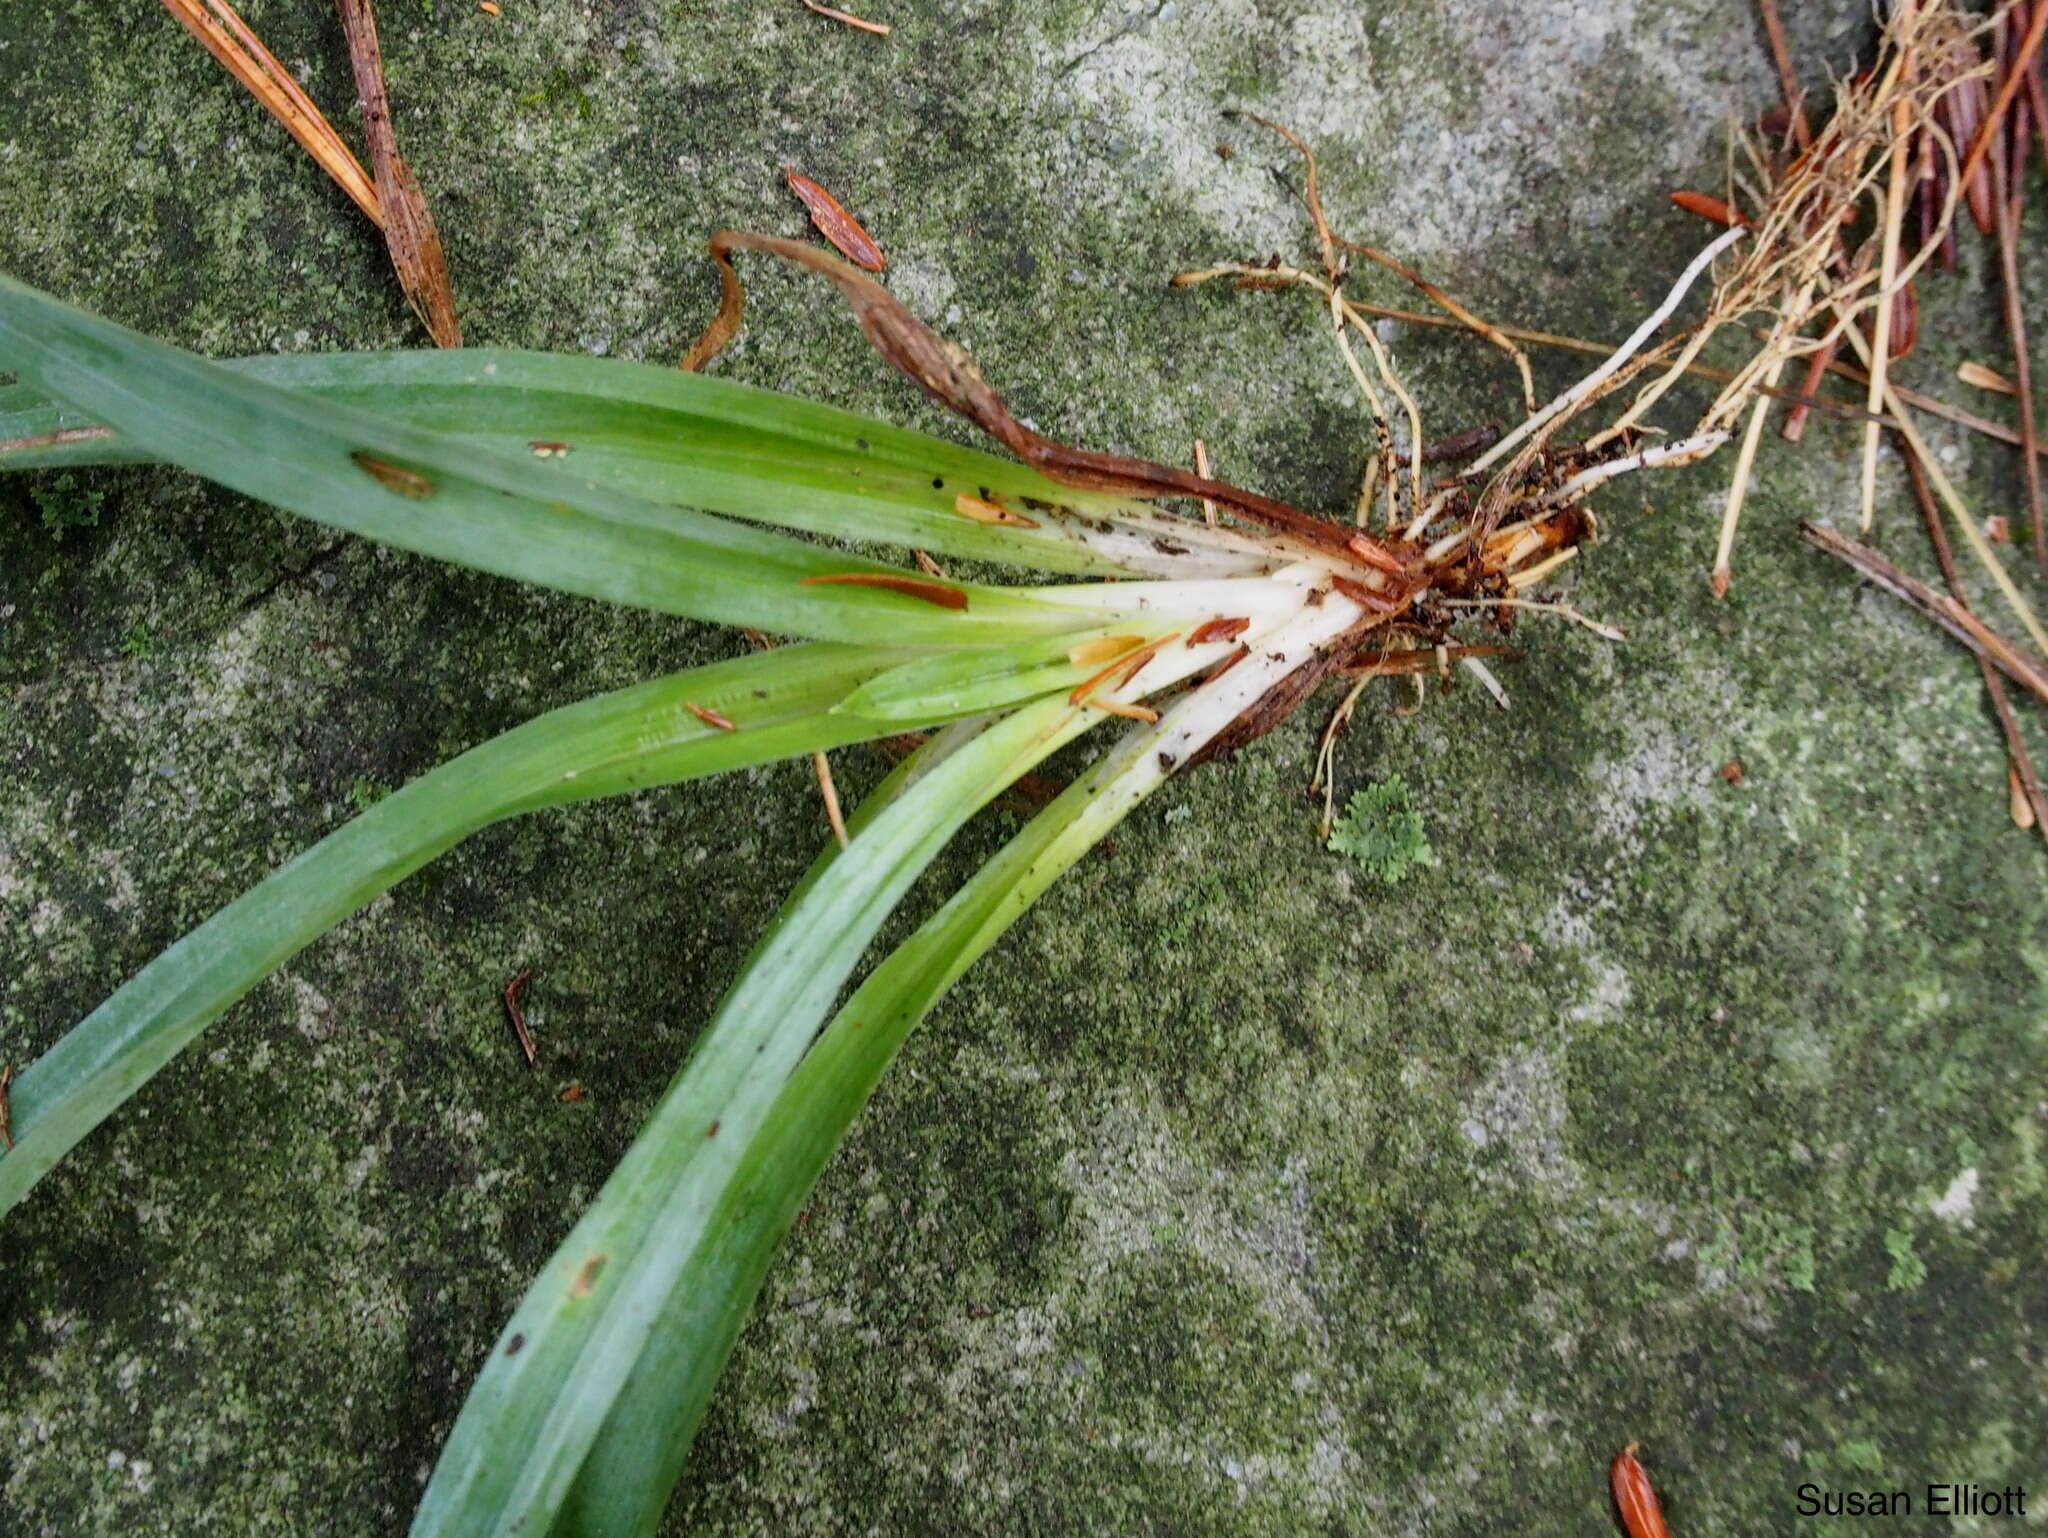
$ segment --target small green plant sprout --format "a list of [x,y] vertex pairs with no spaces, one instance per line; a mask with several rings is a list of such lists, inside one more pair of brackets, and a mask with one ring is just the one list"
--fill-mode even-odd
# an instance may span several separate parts
[[1409,786],[1403,777],[1397,774],[1352,794],[1346,810],[1333,827],[1326,844],[1333,851],[1348,856],[1378,882],[1391,885],[1404,880],[1418,867],[1438,864],[1420,813],[1413,808]]

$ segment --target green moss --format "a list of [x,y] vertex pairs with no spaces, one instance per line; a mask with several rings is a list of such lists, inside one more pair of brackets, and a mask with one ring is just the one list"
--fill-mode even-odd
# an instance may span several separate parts
[[1925,1264],[1916,1253],[1911,1229],[1891,1228],[1884,1233],[1884,1247],[1891,1260],[1890,1269],[1886,1279],[1886,1287],[1893,1291],[1910,1291],[1919,1289],[1927,1280],[1928,1272]]
[[98,526],[108,492],[95,483],[94,472],[79,473],[66,472],[34,477],[29,480],[29,494],[40,516],[43,530],[52,541],[62,543],[69,533]]
[[1413,807],[1406,781],[1397,775],[1354,793],[1343,815],[1336,820],[1326,845],[1333,851],[1351,858],[1376,881],[1389,885],[1399,883],[1418,866],[1432,866],[1438,863],[1419,814]]

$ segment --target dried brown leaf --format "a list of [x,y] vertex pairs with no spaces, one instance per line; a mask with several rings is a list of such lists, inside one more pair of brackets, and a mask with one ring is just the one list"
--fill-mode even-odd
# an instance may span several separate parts
[[371,0],[338,0],[339,11],[356,81],[365,134],[383,210],[386,241],[398,278],[410,304],[438,346],[460,347],[461,338],[443,246],[417,179],[398,151]]
[[886,259],[878,244],[829,192],[814,180],[785,165],[786,183],[807,209],[814,225],[830,244],[849,260],[868,272],[880,272],[886,268]]

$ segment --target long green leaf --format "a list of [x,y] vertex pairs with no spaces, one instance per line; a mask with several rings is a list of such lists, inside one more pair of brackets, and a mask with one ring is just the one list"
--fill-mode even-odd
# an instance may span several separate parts
[[557,1517],[612,1406],[705,1236],[703,1224],[873,935],[915,878],[971,812],[1088,722],[1053,700],[1031,705],[950,747],[813,876],[761,942],[697,1049],[597,1198],[526,1295],[484,1366],[442,1455],[415,1521],[413,1538],[475,1538],[512,1532],[544,1533]]
[[[831,747],[895,729],[830,709],[863,680],[901,660],[903,653],[818,644],[793,646],[652,681],[547,713],[467,752],[405,786],[291,861],[160,955],[20,1075],[10,1097],[14,1149],[0,1158],[0,1215],[11,1209],[49,1168],[232,1003],[297,951],[444,850],[494,821],[525,811],[697,777]],[[707,723],[688,707],[693,704],[734,721],[732,732]]]
[[869,975],[797,1067],[690,1240],[692,1252],[579,1477],[570,1503],[551,1538],[645,1538],[654,1531],[705,1408],[778,1243],[830,1156],[910,1030],[954,982],[1055,880],[1242,709],[1356,617],[1348,612],[1308,613],[1255,637],[1257,655],[1184,699],[1154,728],[1130,734],[994,857],[931,919]]
[[552,1538],[641,1538],[655,1531],[719,1378],[780,1243],[825,1166],[911,1030],[965,971],[1069,866],[1110,831],[1139,799],[1114,797],[1117,766],[1110,762],[1077,783],[1035,819],[863,982],[792,1075],[701,1226],[687,1271],[673,1291],[585,1463]]
[[1076,665],[1069,656],[1075,646],[1123,635],[1130,640],[1122,655],[1129,656],[1160,632],[1148,634],[1112,627],[970,651],[919,656],[879,676],[852,693],[839,708],[868,718],[905,720],[996,710],[1037,696],[1069,689],[1117,664],[1116,656]]
[[[1255,572],[1271,558],[1257,536],[1205,531],[1204,540],[1224,548],[1191,551],[1186,526],[1139,502],[1061,486],[1026,466],[834,408],[712,377],[615,360],[515,351],[475,350],[257,356],[221,364],[246,377],[530,457],[543,453],[549,472],[655,500],[838,537],[881,541],[957,557],[1002,561],[1068,573],[1222,575]],[[75,436],[95,424],[31,388],[0,389],[0,466],[30,468],[142,462],[151,457],[121,436]],[[1001,503],[1038,521],[1036,529],[978,523],[959,514],[955,498],[963,494]]]
[[957,611],[888,589],[841,584],[801,586],[805,578],[894,570],[849,554],[601,486],[574,466],[440,433],[341,403],[304,395],[198,358],[0,277],[0,364],[65,405],[111,427],[143,451],[292,512],[394,545],[569,592],[789,635],[907,645],[959,646],[1071,627],[1070,615],[1006,590],[953,583],[969,602]]

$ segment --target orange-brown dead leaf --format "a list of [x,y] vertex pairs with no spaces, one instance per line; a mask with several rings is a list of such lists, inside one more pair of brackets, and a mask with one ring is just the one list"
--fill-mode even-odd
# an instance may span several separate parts
[[1670,1538],[1658,1498],[1646,1472],[1635,1456],[1638,1444],[1632,1443],[1614,1458],[1610,1471],[1611,1489],[1624,1526],[1630,1538]]
[[814,180],[785,165],[786,183],[808,211],[814,225],[830,244],[849,260],[868,272],[880,272],[886,268],[886,259],[879,245],[830,193]]

